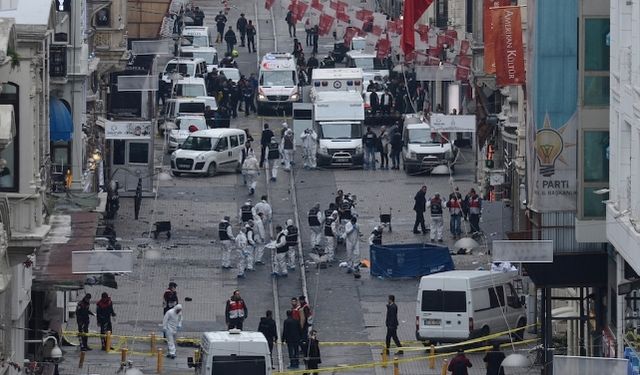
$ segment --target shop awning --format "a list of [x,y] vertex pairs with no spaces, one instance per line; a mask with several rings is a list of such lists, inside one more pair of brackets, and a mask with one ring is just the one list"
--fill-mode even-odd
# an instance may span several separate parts
[[69,141],[72,139],[73,127],[73,122],[70,111],[60,99],[56,98],[51,98],[50,103],[50,141]]
[[14,109],[13,105],[0,105],[0,148],[6,147],[12,142],[15,135],[15,124]]
[[575,253],[553,254],[553,263],[522,263],[528,275],[538,287],[562,288],[567,287],[597,287],[606,286],[608,281],[608,257],[607,253],[601,252],[596,253],[579,252]]
[[82,288],[87,275],[72,274],[72,255],[73,251],[89,250],[93,249],[97,226],[100,213],[94,212],[73,212],[68,214],[52,215],[51,219],[52,229],[43,243],[37,257],[37,267],[34,271],[34,289],[65,289]]

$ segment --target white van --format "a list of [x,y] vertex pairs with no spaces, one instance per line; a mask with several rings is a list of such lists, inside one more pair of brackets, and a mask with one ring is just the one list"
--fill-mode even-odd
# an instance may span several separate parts
[[202,130],[192,133],[188,137],[176,151],[171,154],[171,171],[176,176],[183,174],[201,174],[212,176],[221,171],[241,171],[242,153],[246,138],[244,130],[230,128],[228,129],[212,129]]
[[192,78],[190,77],[181,79],[175,82],[172,92],[174,97],[198,97],[207,96],[206,85],[204,78]]
[[[208,129],[204,116],[200,115],[191,115],[180,115],[174,120],[175,128],[170,130],[165,138],[166,147],[165,148],[167,153],[170,154],[178,148],[188,137],[191,133],[200,130]],[[195,130],[192,128],[195,127]]]
[[216,48],[212,47],[186,46],[180,47],[180,57],[183,58],[203,59],[206,63],[206,68],[208,73],[212,72],[216,68],[218,67],[218,54]]
[[389,71],[385,67],[381,65],[381,61],[377,57],[375,53],[369,53],[362,50],[351,50],[346,53],[346,68],[361,68],[365,72],[372,73],[373,75],[377,75],[381,77],[389,76]]
[[203,115],[207,106],[208,106],[215,111],[218,109],[216,101],[214,97],[204,96],[206,97],[181,98],[168,99],[164,107],[162,114],[158,123],[158,129],[162,132],[167,130],[176,129],[175,122],[176,117],[182,114],[196,114]]
[[211,375],[242,374],[251,375],[255,374],[272,375],[272,368],[271,357],[267,341],[264,335],[259,332],[250,332],[233,329],[228,331],[208,332],[203,333],[200,345],[201,353],[199,358],[188,357],[188,367],[195,368],[195,375]]
[[[441,342],[458,342],[521,327],[526,327],[527,323],[524,298],[519,296],[514,286],[518,276],[516,272],[499,272],[475,271],[450,271],[423,276],[420,281],[417,299],[416,320],[416,340],[434,343]],[[522,340],[525,328],[513,334],[514,338]],[[508,322],[508,327],[505,321],[505,317]]]
[[296,62],[293,55],[289,53],[281,53],[273,52],[267,54],[263,57],[259,68],[258,85],[257,108],[259,115],[266,107],[280,107],[291,108],[292,103],[300,101],[300,94],[298,86],[298,79],[296,66]]
[[204,47],[209,47],[212,45],[208,26],[185,26],[182,32],[182,36],[189,44],[193,46]]
[[167,83],[172,83],[172,76],[174,73],[178,74],[180,78],[191,77],[204,77],[207,73],[207,64],[203,58],[180,58],[176,59],[171,59],[166,65],[162,75],[162,80]]
[[429,173],[438,166],[443,165],[448,166],[451,172],[455,171],[455,164],[459,150],[452,142],[450,133],[434,130],[426,120],[421,119],[415,114],[408,114],[404,117],[402,158],[404,171],[410,175],[419,172],[425,172]]

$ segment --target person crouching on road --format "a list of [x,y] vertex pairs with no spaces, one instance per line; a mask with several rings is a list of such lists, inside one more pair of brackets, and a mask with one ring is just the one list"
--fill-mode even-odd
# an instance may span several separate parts
[[167,341],[167,357],[172,359],[176,358],[176,336],[178,331],[182,326],[182,305],[178,304],[167,312],[164,316],[163,321],[163,330],[165,337]]
[[325,219],[324,214],[320,208],[320,203],[317,202],[310,210],[308,214],[308,222],[310,229],[310,243],[312,248],[321,244],[322,223],[323,223]]
[[287,234],[286,230],[282,228],[279,224],[276,228],[277,236],[276,234],[275,251],[275,257],[273,261],[273,271],[272,275],[275,276],[287,277],[288,273],[286,265],[286,261],[288,249],[287,240],[286,236]]
[[[237,278],[245,278],[245,271],[248,267],[247,256],[247,247],[249,246],[246,234],[247,229],[244,226],[239,232],[235,239],[236,243],[237,265]],[[250,267],[253,268],[253,265]]]
[[247,318],[248,314],[247,306],[245,302],[241,297],[239,290],[235,290],[229,300],[227,300],[225,307],[225,313],[226,321],[229,330],[234,328],[241,330],[243,329],[243,321]]
[[438,192],[436,192],[433,197],[428,200],[427,206],[430,210],[431,217],[430,228],[430,238],[433,243],[436,239],[436,234],[438,242],[443,242],[443,208],[442,201]]
[[360,260],[359,243],[359,239],[360,233],[359,228],[356,217],[352,217],[350,221],[345,225],[345,234],[347,258],[347,273],[358,272]]
[[255,215],[253,220],[254,236],[255,245],[254,260],[255,265],[264,265],[263,258],[264,251],[266,240],[266,235],[263,218],[264,214],[260,212]]
[[257,178],[260,174],[259,169],[259,163],[252,149],[250,149],[244,162],[242,166],[242,173],[245,177],[249,191],[249,195],[254,195],[257,183]]
[[338,211],[334,210],[330,216],[325,219],[324,224],[325,249],[325,253],[327,256],[327,262],[333,262],[335,257],[336,241],[337,231],[339,223],[338,220]]
[[298,245],[298,228],[294,224],[293,219],[288,219],[286,223],[286,238],[288,249],[287,256],[288,254],[287,267],[290,270],[295,270],[296,260],[296,253]]
[[225,215],[223,219],[219,224],[219,239],[221,243],[222,247],[222,269],[231,269],[231,256],[233,248],[233,241],[235,241],[235,238],[232,232],[232,227],[230,221],[229,223],[230,217]]

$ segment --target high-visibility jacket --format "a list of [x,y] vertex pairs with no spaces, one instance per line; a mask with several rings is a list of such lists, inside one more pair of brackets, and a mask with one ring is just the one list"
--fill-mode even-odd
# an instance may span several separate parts
[[442,202],[440,198],[435,198],[435,197],[430,199],[430,212],[432,216],[442,216],[443,213]]
[[245,305],[243,300],[241,300],[235,301],[230,299],[229,302],[229,318],[231,319],[240,318],[244,318],[245,316]]
[[314,207],[314,208],[311,209],[308,214],[308,222],[309,226],[320,226],[321,224],[318,219],[318,217],[319,209],[318,209]]
[[219,223],[219,239],[222,241],[231,239],[228,234],[228,232],[227,230],[230,225],[230,223],[226,221],[224,221]]

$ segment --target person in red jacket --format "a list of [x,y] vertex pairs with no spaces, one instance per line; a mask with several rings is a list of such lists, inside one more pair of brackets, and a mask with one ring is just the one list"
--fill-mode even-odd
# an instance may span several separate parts
[[232,295],[230,299],[226,301],[225,314],[226,322],[228,325],[228,329],[236,328],[242,330],[243,328],[243,323],[247,316],[248,312],[247,307],[243,299],[241,298],[239,290],[235,290]]
[[448,371],[453,375],[468,375],[468,371],[467,369],[472,367],[472,363],[470,361],[465,355],[463,350],[459,349],[456,356],[451,360],[448,366]]

